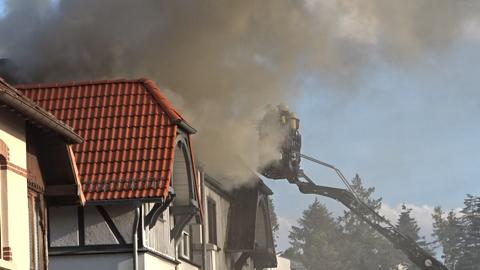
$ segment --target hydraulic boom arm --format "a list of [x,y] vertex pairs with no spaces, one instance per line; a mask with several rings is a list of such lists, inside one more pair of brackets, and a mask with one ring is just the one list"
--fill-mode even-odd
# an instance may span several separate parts
[[[427,270],[449,270],[443,264],[420,247],[415,241],[399,232],[391,223],[359,199],[347,180],[343,175],[340,170],[329,164],[302,154],[301,157],[323,166],[329,167],[335,171],[347,187],[348,190],[317,185],[306,175],[301,170],[296,181],[289,181],[298,186],[300,192],[307,194],[315,194],[328,197],[336,200],[340,202],[344,205],[391,242],[397,248],[403,251],[413,263],[422,269]],[[299,177],[307,181],[300,181]]]
[[[287,107],[281,105],[276,108],[269,107],[259,126],[259,137],[261,142],[267,142],[259,145],[271,146],[271,141],[277,141],[279,135],[284,137],[278,149],[281,155],[280,159],[271,160],[271,151],[267,148],[264,154],[266,158],[271,161],[259,168],[259,172],[264,176],[271,179],[287,179],[290,183],[298,186],[300,192],[307,194],[316,194],[332,198],[340,202],[353,212],[387,239],[397,248],[403,251],[413,263],[423,270],[449,270],[441,262],[420,247],[415,241],[401,233],[391,223],[361,200],[341,171],[332,165],[308,156],[301,154],[301,135],[299,131],[299,125],[300,121],[293,112],[289,111]],[[300,169],[300,163],[302,158],[323,166],[327,167],[335,171],[347,189],[336,188],[317,185]],[[262,148],[260,152],[263,153]]]

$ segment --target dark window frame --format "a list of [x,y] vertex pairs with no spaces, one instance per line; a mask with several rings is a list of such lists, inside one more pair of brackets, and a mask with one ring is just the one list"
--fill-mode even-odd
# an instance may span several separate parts
[[216,245],[218,244],[217,229],[217,207],[216,203],[213,199],[209,198],[207,200],[207,205],[208,231],[208,243]]

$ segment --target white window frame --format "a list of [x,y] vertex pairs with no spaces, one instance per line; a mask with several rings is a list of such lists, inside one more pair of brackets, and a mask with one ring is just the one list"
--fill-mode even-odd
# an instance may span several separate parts
[[190,233],[186,231],[182,231],[182,234],[180,240],[178,251],[180,257],[185,259],[190,260],[191,258],[191,237]]

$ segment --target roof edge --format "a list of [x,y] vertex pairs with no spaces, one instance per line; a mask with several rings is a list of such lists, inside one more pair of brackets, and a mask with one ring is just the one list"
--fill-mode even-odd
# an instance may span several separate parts
[[33,121],[38,123],[48,128],[66,138],[68,142],[75,143],[81,143],[85,140],[81,136],[74,132],[72,128],[53,116],[52,114],[35,104],[35,103],[18,92],[18,90],[11,86],[2,79],[0,79],[0,83],[12,91],[0,91],[0,101],[1,101],[12,107],[21,113],[25,115]]
[[142,82],[157,101],[165,110],[167,113],[175,122],[178,125],[188,133],[193,134],[198,131],[192,127],[181,115],[174,107],[168,99],[161,94],[161,89],[157,86],[153,80],[144,78],[142,78],[137,80],[138,82]]
[[177,122],[178,125],[188,133],[193,134],[197,133],[197,130],[191,126],[191,125],[184,120],[181,120]]

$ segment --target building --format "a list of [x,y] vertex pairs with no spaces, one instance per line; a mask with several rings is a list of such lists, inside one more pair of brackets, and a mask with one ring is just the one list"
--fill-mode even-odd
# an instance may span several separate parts
[[[260,180],[250,187],[228,192],[211,177],[202,177],[195,166],[190,137],[195,131],[162,95],[157,86],[150,80],[141,79],[18,86],[19,90],[42,107],[75,129],[85,140],[82,144],[71,146],[85,206],[69,201],[58,201],[48,205],[48,245],[50,269],[201,269],[204,263],[204,269],[260,269],[276,265],[275,254],[266,197],[272,193]],[[55,194],[66,196],[69,190],[58,188]]]
[[[45,204],[65,203],[79,205],[84,202],[80,188],[80,183],[76,173],[76,166],[70,144],[82,143],[83,139],[68,126],[43,109],[39,107],[20,92],[0,79],[0,269],[47,269],[47,251],[45,245],[47,241],[47,235],[45,229],[47,225]],[[62,189],[61,195],[57,192]]]
[[73,127],[86,140],[83,144],[72,146],[86,203],[85,207],[70,205],[57,205],[49,207],[49,239],[50,269],[85,269],[89,267],[96,269],[179,269],[180,262],[175,247],[188,223],[200,223],[200,210],[197,178],[189,138],[195,131],[180,115],[161,94],[153,82],[141,79],[27,86],[20,87],[22,92],[40,105]]
[[269,267],[275,267],[277,263],[270,216],[270,207],[268,197],[274,193],[259,179],[254,176],[251,180],[251,185],[230,190],[225,189],[221,182],[207,175],[204,179],[205,187],[205,216],[207,261],[205,269],[209,270],[232,269],[238,270],[245,269],[263,269]]

